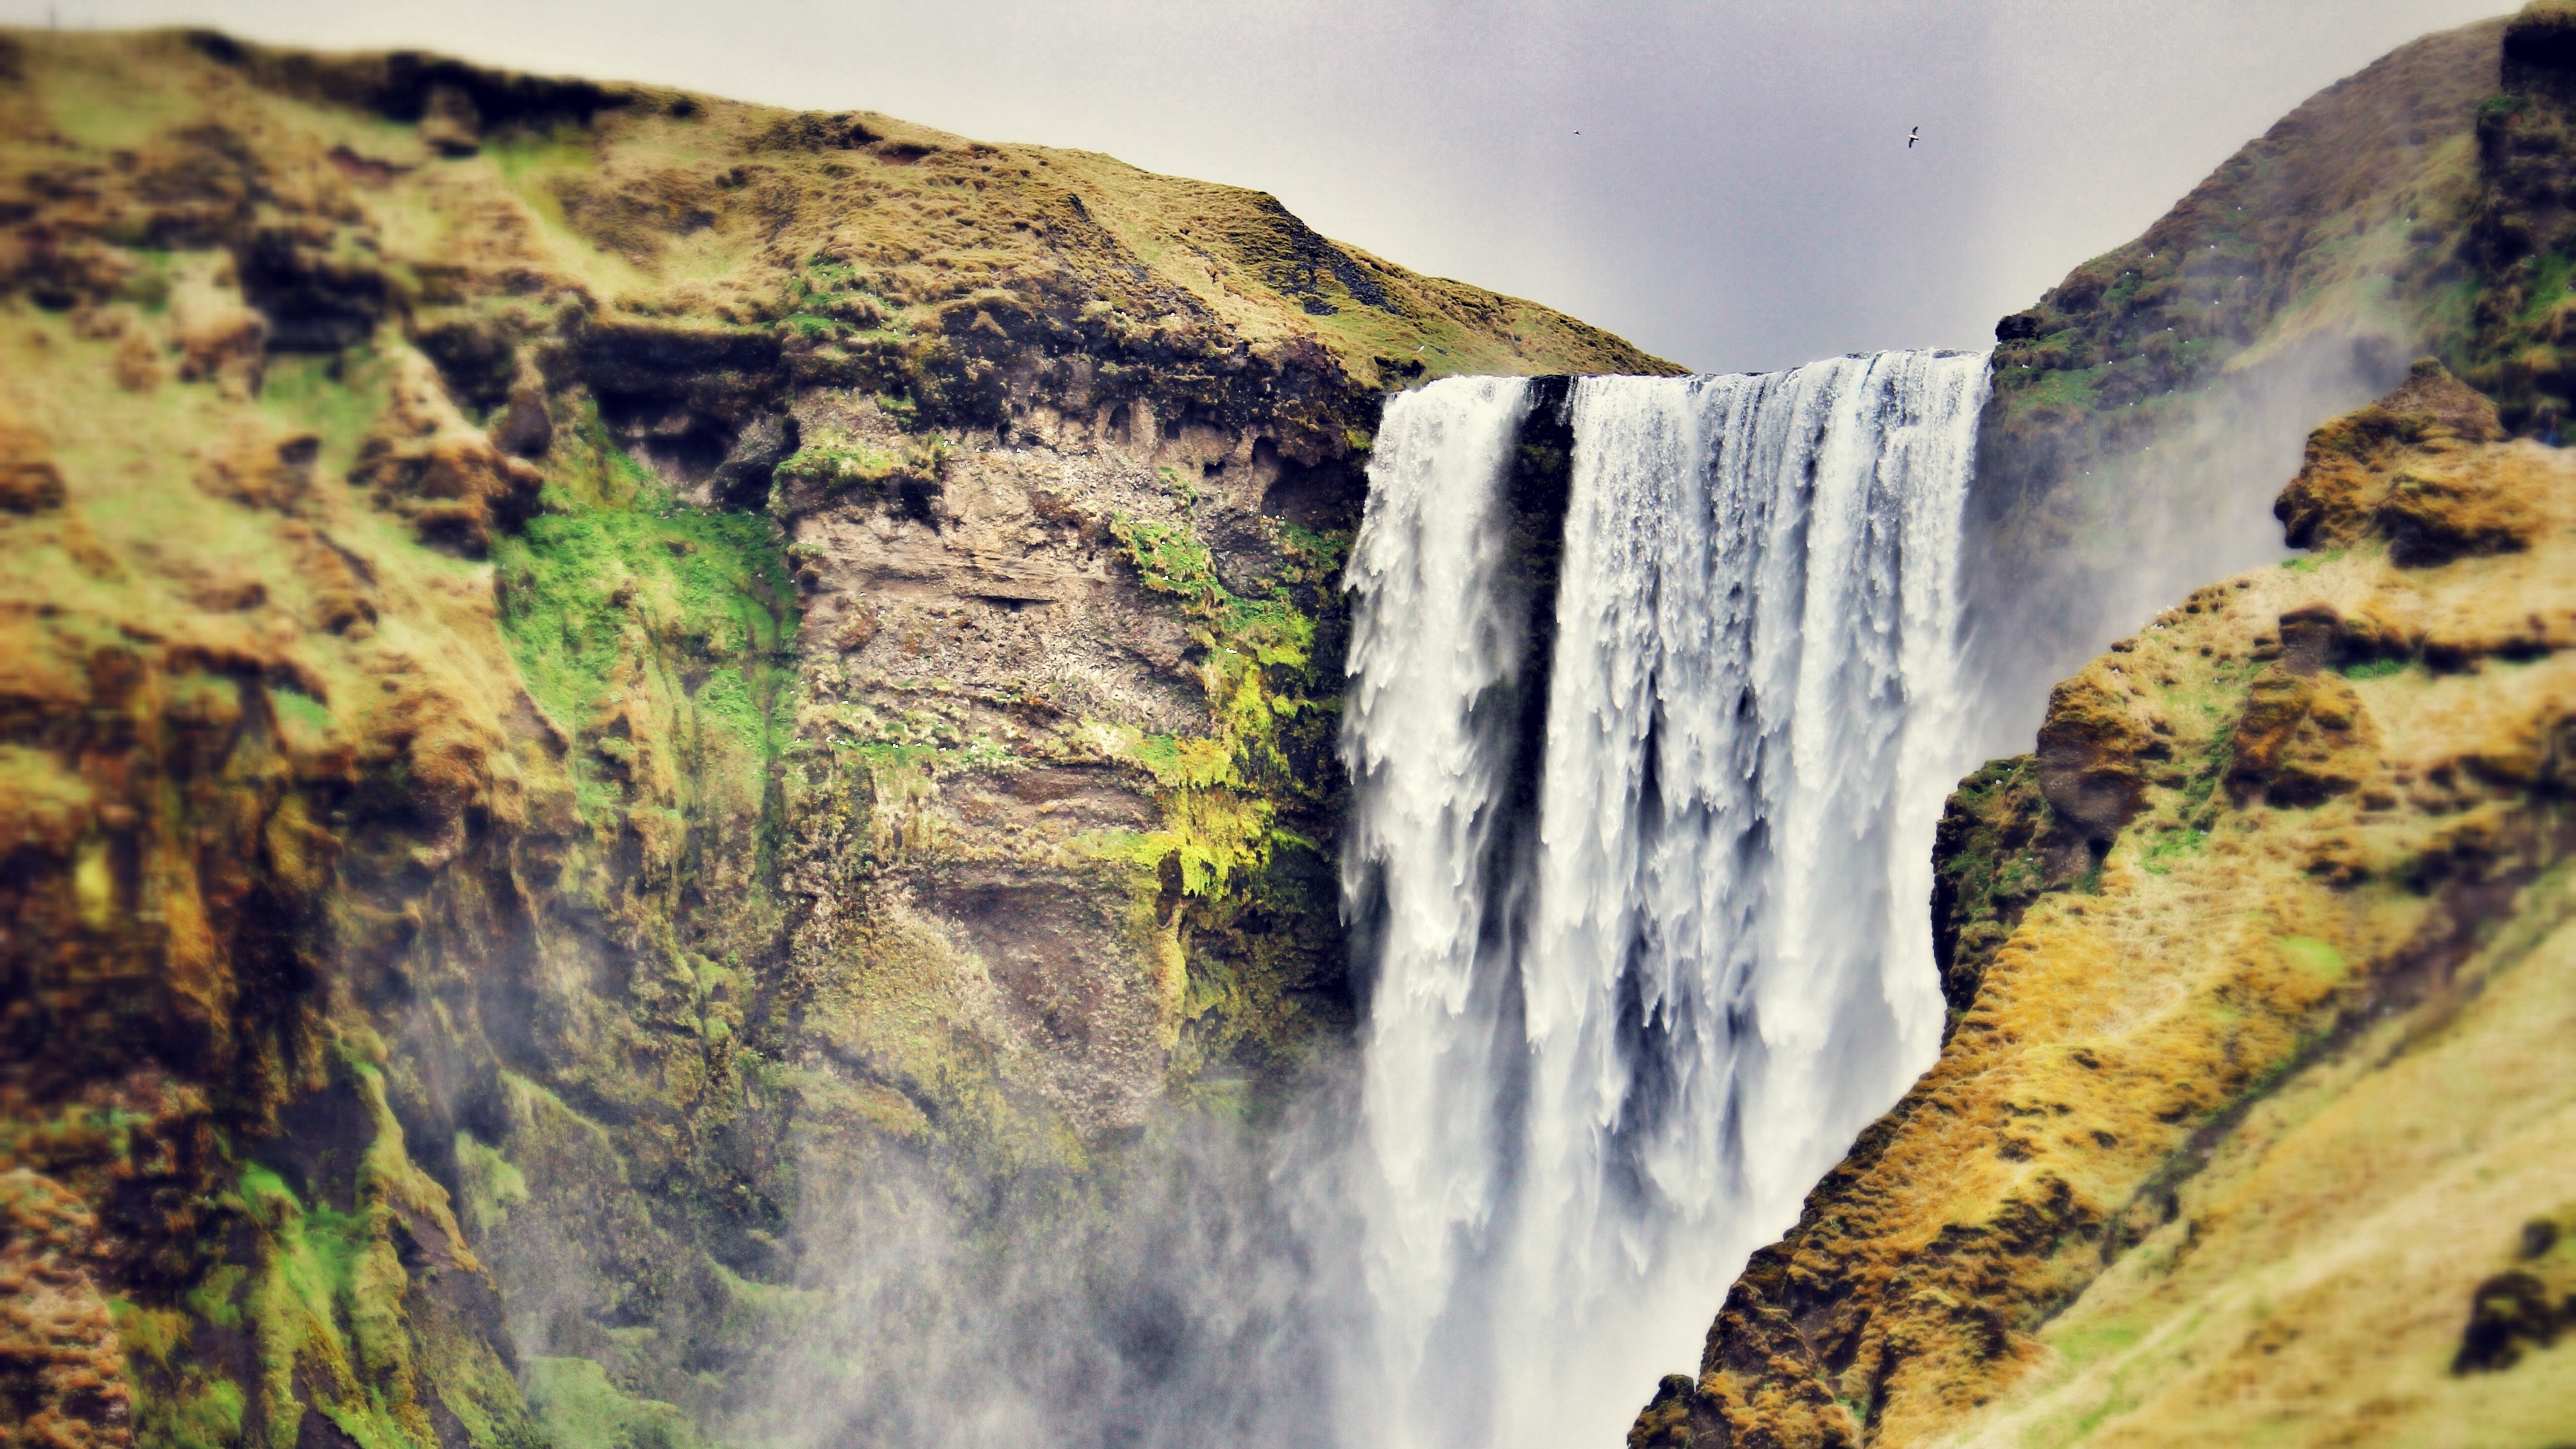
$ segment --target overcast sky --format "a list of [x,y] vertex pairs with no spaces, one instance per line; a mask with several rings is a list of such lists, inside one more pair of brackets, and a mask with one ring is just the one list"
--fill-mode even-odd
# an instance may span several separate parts
[[1099,149],[1146,168],[1269,190],[1318,229],[1412,267],[1546,302],[1704,371],[1771,368],[1844,351],[1896,346],[1986,346],[1995,317],[2023,307],[2074,265],[2135,235],[2239,145],[2310,94],[2416,35],[2513,9],[2511,0],[1783,0],[1773,3],[1231,3],[1227,0],[923,0],[627,0],[619,5],[477,0],[0,0],[0,21],[67,26],[210,23],[251,38],[328,48],[425,47],[511,67],[657,82],[802,108],[877,110],[974,137]]

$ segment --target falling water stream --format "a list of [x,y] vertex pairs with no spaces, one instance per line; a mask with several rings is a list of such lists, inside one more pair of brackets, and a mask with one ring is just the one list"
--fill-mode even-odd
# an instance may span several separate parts
[[1516,443],[1538,395],[1518,379],[1446,379],[1389,404],[1347,583],[1356,600],[1343,750],[1355,784],[1344,879],[1361,968],[1373,977],[1349,1164],[1366,1303],[1338,1393],[1347,1444],[1392,1449],[1616,1443],[1659,1371],[1691,1365],[1710,1314],[1749,1251],[1787,1227],[1803,1194],[1937,1052],[1941,1014],[1929,938],[1930,848],[1941,800],[1965,768],[1957,653],[1960,520],[1987,371],[1980,355],[1895,351],[1756,376],[1580,379],[1565,402],[1574,446],[1548,611],[1526,503],[1511,496]]
[[1791,1223],[1803,1194],[1936,1053],[1941,1017],[1929,938],[1930,848],[1941,800],[1970,764],[1957,663],[1959,531],[1986,365],[1978,355],[1890,352],[1753,377],[1444,380],[1390,400],[1377,440],[1367,512],[1345,574],[1353,608],[1343,748],[1353,787],[1342,862],[1354,979],[1368,998],[1354,1063],[1328,1062],[1273,1126],[1250,1132],[1188,1116],[1120,1157],[1085,1211],[1044,1180],[1010,1187],[1028,1206],[958,1210],[934,1171],[890,1161],[798,1228],[813,1270],[769,1395],[745,1411],[745,1442],[968,1447],[1022,1441],[1116,1449],[1575,1449],[1616,1446],[1661,1374],[1694,1365],[1706,1325],[1748,1253]]

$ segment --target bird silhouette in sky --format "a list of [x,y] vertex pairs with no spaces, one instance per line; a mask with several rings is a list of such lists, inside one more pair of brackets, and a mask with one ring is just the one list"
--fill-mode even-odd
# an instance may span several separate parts
[[1910,129],[1907,139],[1907,146],[1909,150],[1913,149],[1916,143],[1921,139],[1919,133],[1919,125]]

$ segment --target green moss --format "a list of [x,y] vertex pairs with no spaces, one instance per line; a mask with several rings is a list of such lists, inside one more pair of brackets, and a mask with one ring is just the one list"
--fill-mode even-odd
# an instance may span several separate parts
[[204,1278],[185,1295],[183,1301],[192,1314],[203,1321],[225,1330],[238,1330],[242,1321],[238,1296],[247,1272],[238,1264],[220,1263],[208,1271]]
[[[136,1442],[159,1449],[239,1449],[247,1400],[240,1386],[212,1372],[193,1352],[194,1325],[187,1314],[144,1307],[120,1295],[108,1302],[127,1359],[141,1371],[128,1374]],[[218,1327],[236,1328],[240,1314],[227,1303],[227,1317]],[[241,1278],[238,1268],[222,1274],[227,1290]],[[208,1296],[203,1288],[188,1297],[193,1310]]]
[[454,1148],[464,1200],[464,1225],[472,1238],[481,1241],[506,1224],[511,1209],[529,1202],[529,1188],[523,1173],[498,1148],[485,1144],[471,1134],[461,1130],[455,1135]]
[[2205,849],[2209,838],[2205,830],[2187,827],[2157,835],[2149,840],[2141,853],[2140,866],[2150,874],[2168,875],[2177,861],[2198,854]]
[[362,440],[387,408],[390,363],[371,347],[363,345],[329,357],[285,355],[273,360],[265,373],[260,405],[282,425],[311,430],[322,442],[316,467],[344,473],[355,461]]
[[[1204,897],[1222,892],[1238,869],[1256,868],[1269,858],[1278,793],[1299,786],[1281,737],[1284,726],[1318,708],[1308,692],[1319,685],[1310,667],[1316,622],[1296,605],[1289,580],[1274,581],[1263,593],[1245,596],[1230,591],[1216,573],[1211,553],[1186,525],[1160,525],[1117,516],[1110,527],[1147,590],[1176,597],[1202,655],[1201,682],[1211,708],[1209,736],[1147,735],[1128,727],[1094,726],[1103,752],[1148,771],[1162,788],[1165,830],[1112,841],[1113,852],[1142,863],[1177,860],[1185,894]],[[1299,583],[1338,563],[1341,548],[1290,538],[1291,566]]]
[[333,727],[334,719],[330,706],[292,687],[276,686],[269,691],[270,703],[282,722],[291,728],[300,728],[316,734],[328,734]]
[[165,1399],[147,1396],[136,1408],[137,1439],[141,1443],[175,1449],[232,1449],[242,1443],[246,1399],[240,1387],[227,1379],[192,1376],[187,1387]]
[[[726,795],[757,808],[787,737],[786,702],[793,688],[794,590],[782,536],[767,516],[703,510],[681,504],[648,472],[611,444],[592,417],[582,419],[574,465],[549,482],[546,511],[492,550],[502,589],[504,634],[531,694],[546,713],[577,736],[597,718],[645,716],[663,730],[696,793]],[[612,732],[593,737],[571,766],[584,812],[596,817],[618,798],[608,775],[590,753],[625,771],[638,767],[636,738]]]
[[1936,850],[1935,869],[1947,905],[1946,922],[1965,955],[1992,949],[2030,900],[2051,886],[2038,843],[2051,817],[2039,787],[2035,756],[2023,755],[1988,762],[1960,783],[1947,805]]
[[2028,366],[2001,373],[1997,379],[1998,388],[2005,393],[2006,416],[2011,420],[2070,419],[2090,413],[2098,407],[2098,384],[2111,369],[2109,363],[2080,368]]
[[526,1391],[556,1449],[705,1449],[706,1442],[686,1413],[669,1403],[631,1396],[612,1382],[603,1366],[584,1358],[531,1357],[525,1365]]
[[[243,1167],[237,1197],[262,1242],[261,1260],[248,1297],[260,1367],[259,1394],[271,1449],[292,1449],[305,1412],[319,1410],[364,1449],[427,1449],[426,1438],[395,1418],[398,1405],[426,1424],[409,1400],[409,1348],[399,1305],[405,1279],[389,1240],[390,1210],[376,1204],[341,1213],[321,1204],[304,1205],[278,1172],[254,1162]],[[311,1404],[298,1399],[299,1388],[311,1395]]]
[[861,440],[814,439],[778,465],[777,476],[783,482],[809,482],[832,492],[859,490],[881,493],[907,484],[936,485],[954,448],[944,436],[934,434],[926,439],[909,439],[893,449],[880,448]]
[[2349,974],[2349,966],[2341,951],[2326,941],[2310,937],[2288,937],[2278,943],[2283,954],[2302,969],[2325,980],[2337,981]]
[[[1095,722],[1087,727],[1094,747],[1152,777],[1162,816],[1160,830],[1097,836],[1085,844],[1136,873],[1138,946],[1152,956],[1179,958],[1165,987],[1178,1027],[1171,1035],[1171,1074],[1183,1096],[1226,1110],[1240,1109],[1242,1092],[1225,1088],[1224,1065],[1247,1051],[1259,1062],[1289,1059],[1317,1021],[1295,995],[1295,986],[1336,944],[1308,937],[1307,923],[1333,921],[1335,890],[1305,817],[1326,807],[1333,784],[1313,763],[1330,759],[1338,660],[1319,659],[1320,618],[1299,605],[1299,597],[1328,598],[1350,535],[1285,529],[1280,573],[1238,594],[1224,583],[1187,517],[1177,525],[1114,517],[1109,528],[1145,589],[1174,598],[1195,646],[1209,715],[1206,734],[1157,734]],[[1183,906],[1168,928],[1158,924],[1157,880],[1176,886]]]

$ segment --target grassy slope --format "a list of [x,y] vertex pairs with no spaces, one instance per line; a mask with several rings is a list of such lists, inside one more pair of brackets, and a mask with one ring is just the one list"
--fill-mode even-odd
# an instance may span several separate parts
[[2557,1281],[2575,1274],[2524,1250],[2526,1223],[2561,1223],[2576,1211],[2576,1087],[2565,1067],[2565,1044],[2576,1027],[2576,939],[2564,866],[2530,888],[2491,946],[2456,978],[2448,1007],[2382,1025],[2335,1060],[2292,1076],[2258,1105],[2175,1200],[2176,1214],[2036,1334],[2031,1380],[1965,1427],[1932,1442],[2016,1446],[2169,1444],[2174,1442],[2551,1444],[2564,1435],[2576,1393],[2576,1356],[2525,1337],[2503,1371],[2454,1372],[2478,1286],[2537,1266]]
[[[868,112],[813,117],[698,95],[611,86],[588,126],[545,125],[495,135],[480,155],[437,165],[417,126],[368,121],[313,103],[343,83],[313,76],[298,57],[254,53],[239,70],[213,64],[177,36],[92,38],[28,34],[17,37],[76,140],[101,148],[139,142],[186,120],[186,94],[215,102],[237,126],[247,105],[297,134],[256,137],[265,157],[342,144],[393,172],[366,186],[398,249],[418,262],[450,261],[437,244],[500,249],[573,285],[600,308],[737,326],[778,322],[809,298],[824,321],[860,297],[861,332],[906,336],[947,300],[1073,278],[1137,327],[1176,326],[1172,294],[1188,293],[1231,334],[1257,345],[1313,336],[1366,386],[1422,348],[1426,372],[1672,371],[1612,336],[1536,305],[1415,273],[1326,243],[1263,193],[1147,173],[1099,154],[980,143]],[[818,249],[839,253],[832,286],[819,293],[795,281]],[[162,97],[167,117],[107,103],[137,91]],[[524,220],[474,214],[506,199],[525,208]],[[1352,280],[1385,296],[1378,306],[1353,303]]]

